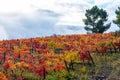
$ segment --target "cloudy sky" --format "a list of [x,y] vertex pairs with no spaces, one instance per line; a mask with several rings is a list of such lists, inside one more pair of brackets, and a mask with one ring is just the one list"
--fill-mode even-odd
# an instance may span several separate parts
[[[111,21],[116,18],[116,16],[114,12],[120,4],[120,0],[0,0],[0,40],[7,39],[25,38],[36,37],[49,36],[55,34],[62,34],[60,35],[67,34],[82,34],[86,33],[86,32],[83,27],[84,27],[84,23],[83,23],[82,19],[86,17],[84,16],[86,8],[87,9],[89,9],[93,6],[96,5],[100,8],[107,10],[109,17],[109,22],[113,22]],[[118,29],[116,26],[117,25],[112,24],[112,27],[106,32],[114,31]]]

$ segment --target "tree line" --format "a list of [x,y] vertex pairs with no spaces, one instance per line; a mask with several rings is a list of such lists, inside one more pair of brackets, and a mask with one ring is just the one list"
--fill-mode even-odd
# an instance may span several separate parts
[[[86,26],[84,28],[87,32],[88,33],[103,33],[108,30],[111,26],[111,22],[109,23],[107,23],[108,19],[108,15],[106,11],[107,10],[105,10],[98,8],[96,5],[94,6],[90,9],[87,9],[85,15],[86,19],[83,19],[83,21]],[[116,20],[113,20],[114,25],[115,23],[119,28],[119,32],[120,30],[120,7],[118,7],[118,10],[117,8],[115,12],[116,16]]]

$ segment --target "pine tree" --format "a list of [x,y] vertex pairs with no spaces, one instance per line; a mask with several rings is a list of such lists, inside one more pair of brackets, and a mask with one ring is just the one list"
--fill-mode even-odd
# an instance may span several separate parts
[[86,31],[87,29],[88,33],[90,31],[93,33],[102,33],[109,29],[111,25],[111,23],[105,24],[105,23],[108,19],[107,18],[108,16],[106,11],[102,9],[100,9],[96,6],[94,6],[90,9],[86,10],[85,17],[86,15],[86,19],[83,19],[83,21],[86,26],[84,27]]
[[117,24],[117,25],[119,28],[120,30],[120,7],[117,8],[119,9],[115,11],[116,15],[116,20],[113,20],[113,23]]

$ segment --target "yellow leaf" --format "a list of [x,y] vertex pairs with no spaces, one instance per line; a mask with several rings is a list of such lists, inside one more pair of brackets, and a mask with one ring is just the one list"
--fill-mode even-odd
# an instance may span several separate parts
[[84,73],[86,72],[86,67],[84,65],[81,69],[81,72]]

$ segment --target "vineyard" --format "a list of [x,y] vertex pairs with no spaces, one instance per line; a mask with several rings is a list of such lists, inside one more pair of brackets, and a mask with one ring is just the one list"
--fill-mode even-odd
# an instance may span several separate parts
[[120,77],[118,77],[120,73],[120,68],[119,70],[120,64],[120,58],[119,60],[120,52],[120,34],[112,33],[107,33],[103,34],[85,34],[58,36],[55,35],[53,36],[38,38],[21,39],[11,40],[6,40],[0,41],[0,80],[107,80],[118,80]]

